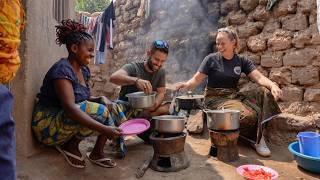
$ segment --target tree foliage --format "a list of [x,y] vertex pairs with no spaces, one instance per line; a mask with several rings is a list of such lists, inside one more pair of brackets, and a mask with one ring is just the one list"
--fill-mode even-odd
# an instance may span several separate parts
[[110,4],[111,0],[76,0],[76,11],[83,11],[91,13],[96,12],[100,12],[102,11]]

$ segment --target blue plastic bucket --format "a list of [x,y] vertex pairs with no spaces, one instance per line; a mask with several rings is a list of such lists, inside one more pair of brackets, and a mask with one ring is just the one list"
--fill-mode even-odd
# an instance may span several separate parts
[[306,131],[307,132],[302,132],[298,133],[297,137],[299,141],[299,145],[300,153],[301,153],[308,156],[316,157],[320,157],[320,136],[318,133],[309,131],[310,132]]

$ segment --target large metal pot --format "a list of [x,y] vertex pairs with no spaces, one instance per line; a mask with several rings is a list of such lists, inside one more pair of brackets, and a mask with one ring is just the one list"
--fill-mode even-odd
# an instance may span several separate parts
[[187,94],[188,95],[184,95],[176,97],[176,102],[179,109],[188,110],[198,109],[202,109],[202,107],[204,96],[202,95],[194,95],[193,93],[189,91]]
[[225,109],[223,110],[202,110],[206,113],[207,117],[207,125],[209,129],[216,130],[234,130],[239,129],[240,125],[240,111],[236,110]]
[[155,126],[154,130],[160,133],[180,133],[184,131],[185,125],[186,117],[182,116],[166,115],[161,115],[163,116],[155,116],[151,118],[153,119]]
[[129,103],[131,106],[132,107],[138,109],[142,109],[152,107],[154,105],[155,101],[156,92],[152,92],[151,94],[145,94],[145,93],[141,91],[142,92],[138,91],[140,92],[131,93],[126,95],[127,98],[128,96]]

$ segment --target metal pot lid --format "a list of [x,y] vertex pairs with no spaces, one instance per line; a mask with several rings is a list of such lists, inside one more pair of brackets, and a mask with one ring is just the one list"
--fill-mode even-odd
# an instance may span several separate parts
[[126,94],[126,97],[141,97],[152,96],[156,95],[156,92],[152,92],[151,94],[146,94],[142,91],[138,91],[140,92],[137,92]]
[[152,119],[159,120],[184,120],[187,118],[185,116],[181,116],[169,115],[164,115],[160,116],[156,116],[152,117]]
[[239,110],[227,109],[218,109],[214,110],[208,109],[204,109],[206,110],[202,110],[206,113],[240,113],[240,111]]
[[204,95],[184,95],[176,97],[178,99],[190,100],[199,99],[203,99],[204,97]]

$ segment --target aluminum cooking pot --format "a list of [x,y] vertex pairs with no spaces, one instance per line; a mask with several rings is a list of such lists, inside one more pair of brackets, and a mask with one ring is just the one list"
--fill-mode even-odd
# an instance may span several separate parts
[[129,102],[130,106],[134,108],[139,109],[149,108],[153,106],[155,102],[156,92],[152,92],[151,94],[145,94],[144,92],[140,91],[139,92],[131,93],[126,95],[126,97],[128,97]]
[[186,117],[182,116],[166,115],[161,115],[163,116],[155,116],[151,118],[153,119],[155,126],[155,131],[162,133],[180,133],[184,131],[185,125]]
[[225,109],[221,110],[202,110],[206,113],[207,117],[207,125],[209,129],[216,130],[234,130],[239,129],[240,125],[240,111],[236,110]]
[[204,101],[204,96],[202,95],[194,95],[192,92],[188,91],[187,95],[184,95],[176,97],[176,101],[178,108],[178,109],[189,110],[198,109],[202,109],[203,99]]

